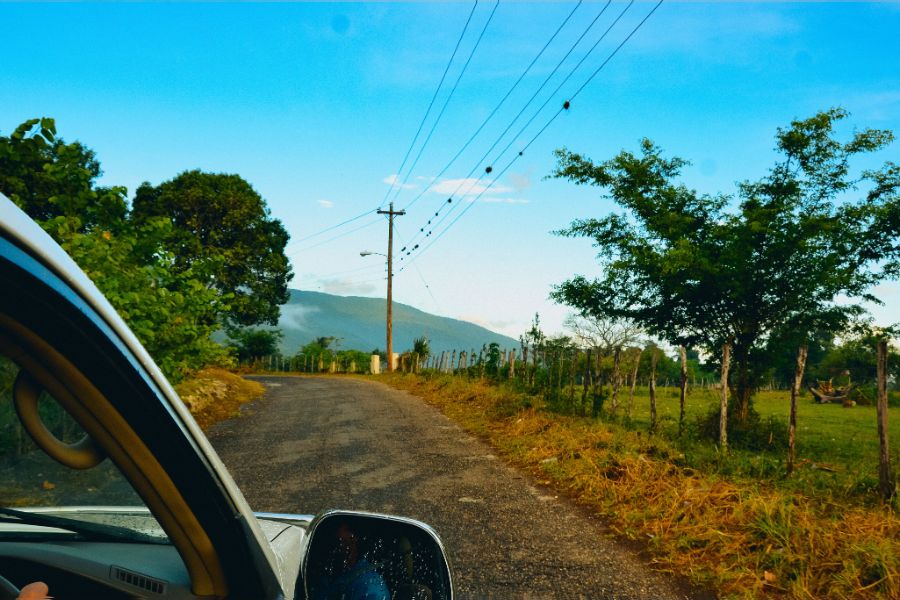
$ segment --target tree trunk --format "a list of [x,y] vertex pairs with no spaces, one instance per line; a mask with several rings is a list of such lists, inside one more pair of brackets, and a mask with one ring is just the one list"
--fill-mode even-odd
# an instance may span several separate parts
[[728,407],[728,378],[730,363],[731,346],[730,343],[725,343],[722,349],[722,365],[720,395],[720,411],[719,434],[719,444],[722,451],[727,451],[727,429]]
[[794,469],[795,457],[796,422],[797,410],[797,400],[802,382],[808,350],[807,345],[802,345],[799,349],[797,358],[795,374],[793,384],[791,390],[791,398],[789,424],[789,428],[787,474],[790,475]]
[[887,341],[882,340],[877,343],[877,414],[880,451],[879,458],[879,489],[884,502],[889,502],[896,492],[896,487],[892,479],[888,439],[887,366]]
[[751,403],[751,397],[758,381],[751,373],[750,366],[749,348],[742,345],[735,345],[732,349],[733,361],[735,365],[735,393],[736,419],[742,423],[746,423],[749,418]]
[[651,368],[649,384],[650,410],[650,424],[649,431],[651,435],[657,431],[657,414],[656,391],[656,383],[655,379],[656,375],[656,369],[658,357],[658,350],[654,348],[651,355]]
[[516,350],[514,349],[510,351],[509,358],[509,379],[515,379]]
[[679,427],[678,436],[683,435],[685,411],[685,405],[687,389],[687,374],[687,356],[686,347],[682,345],[680,348],[680,359],[681,363],[680,382],[680,399],[679,422]]

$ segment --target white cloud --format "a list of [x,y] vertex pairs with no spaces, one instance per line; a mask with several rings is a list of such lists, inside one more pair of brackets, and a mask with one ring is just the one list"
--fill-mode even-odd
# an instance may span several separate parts
[[497,185],[489,186],[489,182],[482,182],[475,178],[464,178],[462,179],[450,179],[444,180],[431,188],[433,192],[444,195],[451,195],[460,194],[464,196],[474,196],[482,193],[490,189],[491,193],[498,194],[508,193],[514,190],[510,186]]
[[316,201],[318,202],[317,203],[324,208],[331,208],[334,206],[334,202],[326,199],[320,199]]
[[396,188],[403,189],[416,189],[418,186],[414,184],[401,184],[397,174],[393,174],[383,179],[383,182]]
[[279,325],[288,327],[294,329],[305,330],[309,329],[307,325],[307,318],[314,313],[319,312],[319,308],[315,307],[310,307],[299,305],[286,304],[282,306],[280,312]]
[[362,295],[374,293],[377,289],[375,284],[371,282],[359,282],[344,278],[336,278],[332,279],[320,280],[320,290],[326,293],[340,295]]

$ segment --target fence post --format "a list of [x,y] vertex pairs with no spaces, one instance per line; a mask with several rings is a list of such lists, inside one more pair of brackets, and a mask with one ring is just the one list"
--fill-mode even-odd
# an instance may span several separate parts
[[791,390],[791,398],[789,424],[789,440],[788,438],[789,449],[787,467],[787,474],[790,475],[793,471],[795,459],[795,447],[797,404],[797,399],[802,381],[808,349],[806,345],[802,345],[799,349],[796,363],[796,367],[794,381]]
[[621,381],[620,371],[621,347],[617,346],[614,350],[613,361],[612,386],[611,409],[612,414],[615,415],[618,407],[618,398]]
[[678,435],[682,436],[684,427],[685,407],[688,380],[687,361],[687,353],[685,345],[681,345],[679,349],[681,366],[680,379],[680,402]]
[[879,488],[884,502],[889,502],[896,492],[896,487],[893,481],[890,466],[890,458],[888,440],[888,408],[887,385],[887,340],[882,340],[877,343],[877,415],[880,452],[879,457]]
[[657,429],[657,414],[656,391],[656,370],[658,358],[658,349],[654,347],[651,351],[651,370],[650,379],[648,383],[650,403],[650,422],[649,433],[656,433]]
[[583,378],[583,387],[581,401],[581,413],[583,417],[586,412],[586,401],[589,388],[592,384],[591,370],[592,363],[591,356],[592,348],[586,348],[585,371]]
[[722,348],[722,364],[721,379],[720,402],[719,444],[722,451],[727,451],[727,426],[728,394],[728,376],[730,365],[730,353],[731,347],[730,343],[725,343]]

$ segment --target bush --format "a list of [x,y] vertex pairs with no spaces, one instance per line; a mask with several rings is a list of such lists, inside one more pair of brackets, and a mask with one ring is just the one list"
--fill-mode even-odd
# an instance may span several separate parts
[[[751,407],[748,418],[745,422],[741,422],[735,417],[733,409],[729,411],[727,427],[728,443],[731,447],[759,452],[780,452],[786,450],[788,446],[788,425],[773,416],[764,419]],[[719,408],[715,405],[703,416],[696,418],[696,434],[699,439],[717,442],[719,437]]]

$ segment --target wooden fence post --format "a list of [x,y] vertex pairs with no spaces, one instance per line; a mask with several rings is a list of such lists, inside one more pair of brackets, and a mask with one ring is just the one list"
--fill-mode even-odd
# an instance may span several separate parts
[[569,409],[574,408],[574,394],[576,371],[576,366],[578,354],[577,348],[570,350],[569,379]]
[[884,502],[889,502],[896,492],[896,487],[893,481],[890,465],[890,459],[888,439],[888,407],[887,384],[887,361],[888,349],[886,340],[880,340],[877,345],[877,415],[880,452],[879,457],[879,489]]
[[727,431],[728,409],[728,377],[730,365],[730,355],[731,347],[730,343],[725,343],[722,348],[722,363],[721,378],[720,401],[719,443],[720,448],[723,452],[727,450]]
[[621,383],[620,371],[621,349],[619,346],[614,349],[613,362],[612,385],[611,408],[612,415],[615,415],[617,411],[619,390]]
[[687,379],[688,375],[687,368],[687,354],[685,345],[681,345],[679,350],[680,354],[681,369],[680,376],[680,400],[679,423],[678,435],[681,436],[683,432],[685,412],[685,405],[687,389]]
[[790,406],[788,450],[787,473],[789,476],[794,469],[795,459],[796,415],[797,417],[797,399],[802,381],[807,357],[808,347],[802,344],[799,349],[796,363],[796,367],[794,379],[791,389],[791,402]]
[[528,374],[528,350],[529,350],[527,346],[523,346],[523,385],[527,385],[528,379],[527,372]]
[[634,395],[637,383],[637,377],[639,369],[640,361],[643,351],[642,349],[638,349],[638,353],[635,357],[634,367],[631,376],[631,382],[629,394],[629,400],[627,412],[627,416],[630,418],[632,416],[633,408]]
[[583,378],[583,385],[581,401],[581,413],[583,417],[586,412],[586,403],[589,387],[592,386],[592,365],[591,354],[592,350],[590,347],[586,349],[585,362],[585,372]]
[[649,433],[652,434],[657,432],[657,414],[656,391],[656,370],[658,358],[658,349],[654,348],[651,351],[651,369],[650,378],[648,383],[650,403],[650,420]]

